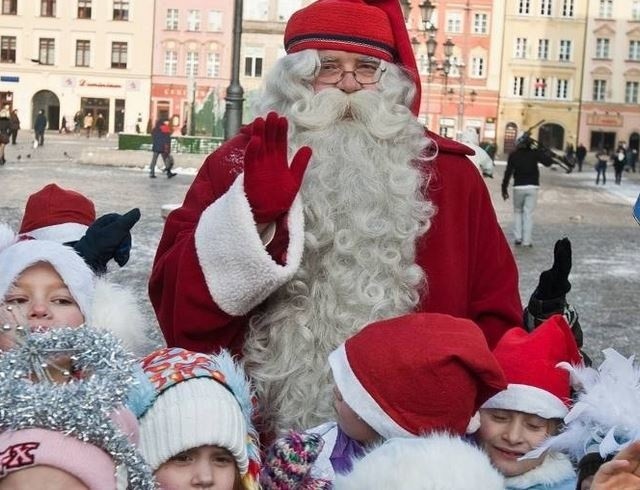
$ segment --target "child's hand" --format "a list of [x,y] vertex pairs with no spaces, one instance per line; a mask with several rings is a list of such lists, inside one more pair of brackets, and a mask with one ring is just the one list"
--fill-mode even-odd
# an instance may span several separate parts
[[591,486],[591,490],[640,490],[640,441],[636,441],[628,446],[617,455],[613,460],[602,465],[595,475]]

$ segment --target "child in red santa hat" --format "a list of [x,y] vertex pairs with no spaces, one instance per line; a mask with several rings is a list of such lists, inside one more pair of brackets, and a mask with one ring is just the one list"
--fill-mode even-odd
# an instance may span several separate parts
[[[99,329],[109,330],[122,340],[126,348],[134,354],[141,354],[148,349],[149,342],[144,332],[144,319],[132,295],[128,292],[97,276],[73,249],[54,241],[39,239],[19,239],[9,227],[0,224],[0,318],[4,324],[42,329],[62,327],[77,327],[88,324]],[[0,332],[0,348],[7,348],[10,343],[10,338],[16,331]]]
[[506,332],[494,350],[494,355],[502,367],[509,383],[508,387],[485,402],[480,409],[480,428],[476,435],[477,441],[486,451],[495,467],[506,477],[507,490],[543,489],[552,490],[574,490],[576,483],[575,471],[568,457],[561,453],[549,452],[535,458],[525,458],[525,455],[539,446],[550,436],[557,432],[570,407],[570,374],[557,365],[563,363],[582,365],[582,359],[568,323],[562,316],[556,315],[547,320],[530,333],[516,327]]
[[27,201],[19,232],[20,236],[54,241],[71,246],[97,274],[104,274],[107,270],[107,265],[112,258],[121,267],[128,263],[132,240],[130,231],[140,218],[140,209],[135,208],[124,214],[108,213],[97,219],[94,203],[81,193],[60,187],[54,183],[50,183],[38,191],[30,195]]
[[326,423],[307,432],[320,437],[318,454],[309,459],[310,471],[306,474],[298,468],[287,467],[287,462],[300,460],[282,452],[283,446],[291,445],[300,436],[292,434],[276,442],[263,471],[262,480],[264,488],[284,489],[291,485],[286,479],[293,478],[303,482],[301,488],[317,488],[318,482],[332,482],[337,474],[345,474],[351,470],[353,462],[369,449],[390,438],[413,438],[442,431],[461,436],[478,428],[473,417],[479,407],[489,398],[506,387],[504,374],[488,347],[482,331],[472,321],[441,314],[420,313],[408,315],[371,324],[350,338],[330,354],[329,362],[334,378],[336,421]]

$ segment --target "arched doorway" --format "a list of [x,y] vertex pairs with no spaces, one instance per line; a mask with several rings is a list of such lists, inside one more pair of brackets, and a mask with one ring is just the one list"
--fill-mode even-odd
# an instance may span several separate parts
[[545,123],[538,129],[538,140],[540,144],[548,148],[563,150],[564,148],[564,128],[558,124],[552,123]]
[[60,102],[58,97],[52,92],[48,90],[41,90],[34,94],[32,101],[32,126],[39,111],[43,109],[48,121],[48,129],[55,130],[59,130],[60,118]]
[[506,124],[505,129],[504,139],[503,143],[504,153],[507,154],[511,153],[515,147],[515,142],[517,137],[518,127],[515,123],[511,122]]

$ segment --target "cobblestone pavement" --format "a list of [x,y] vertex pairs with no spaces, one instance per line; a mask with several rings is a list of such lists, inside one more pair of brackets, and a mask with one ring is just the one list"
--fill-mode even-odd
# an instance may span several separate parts
[[[622,186],[613,185],[613,171],[606,186],[595,186],[593,168],[587,165],[582,173],[565,174],[562,170],[542,169],[541,189],[536,211],[533,249],[513,248],[520,271],[520,292],[525,302],[537,283],[539,273],[551,265],[554,242],[565,235],[572,240],[574,261],[571,279],[573,287],[568,299],[578,308],[585,336],[585,349],[597,358],[602,347],[613,346],[625,353],[640,352],[640,229],[631,216],[632,203],[640,191],[640,174],[624,173]],[[193,178],[193,169],[187,169],[170,181],[165,178],[149,179],[145,170],[104,166],[83,165],[75,161],[74,154],[81,146],[94,145],[115,148],[115,140],[101,140],[54,134],[48,135],[45,146],[34,150],[30,145],[30,135],[23,134],[18,145],[8,148],[6,165],[0,168],[0,219],[17,229],[28,194],[51,182],[81,191],[94,200],[98,214],[126,211],[133,207],[140,207],[143,217],[134,230],[134,248],[130,262],[122,269],[115,268],[111,273],[112,280],[131,286],[138,292],[152,329],[157,326],[147,298],[146,287],[151,265],[163,225],[160,209],[163,204],[181,202]],[[498,163],[494,179],[486,179],[500,222],[511,242],[512,201],[504,202],[500,196],[500,183],[505,166]]]

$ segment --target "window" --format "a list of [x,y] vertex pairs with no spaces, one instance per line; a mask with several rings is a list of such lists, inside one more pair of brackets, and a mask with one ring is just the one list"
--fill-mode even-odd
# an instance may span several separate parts
[[485,59],[482,57],[472,57],[471,70],[471,77],[481,78],[485,77]]
[[56,0],[41,0],[41,11],[40,15],[44,17],[55,17],[56,13]]
[[91,19],[92,11],[92,0],[78,0],[77,15],[77,19]]
[[596,38],[596,49],[595,58],[606,59],[610,58],[610,40],[607,38]]
[[558,57],[559,61],[569,62],[571,59],[572,44],[571,40],[560,40]]
[[631,13],[631,20],[636,21],[640,20],[640,0],[633,0],[632,4]]
[[16,63],[16,36],[0,36],[0,63]]
[[517,96],[523,96],[524,94],[524,77],[520,76],[516,76],[513,78],[512,91],[512,95]]
[[549,54],[549,39],[539,39],[538,44],[538,59],[541,60],[548,60]]
[[463,68],[457,56],[452,56],[450,59],[450,67],[449,76],[452,77],[459,77],[460,75],[460,68]]
[[562,17],[573,17],[574,15],[574,0],[563,0],[562,9],[562,14],[561,12]]
[[208,12],[208,30],[216,32],[222,31],[222,11],[215,11],[213,10]]
[[39,64],[44,65],[54,65],[55,45],[55,40],[52,38],[39,38]]
[[529,14],[530,12],[530,0],[519,0],[518,5],[518,14]]
[[473,33],[478,34],[486,34],[488,30],[488,15],[485,13],[475,13],[474,16],[473,29]]
[[187,18],[187,31],[200,31],[200,10],[189,10]]
[[462,32],[462,18],[460,13],[454,12],[447,13],[447,14],[445,31],[449,33],[458,33]]
[[112,42],[111,63],[111,68],[122,69],[126,69],[127,67],[128,46],[126,42]]
[[627,81],[625,87],[625,103],[629,103],[638,104],[638,95],[640,83],[637,81]]
[[7,15],[17,15],[17,0],[2,0],[2,14]]
[[220,53],[207,53],[207,77],[220,77]]
[[593,101],[605,101],[606,95],[606,80],[596,79],[593,83]]
[[599,17],[604,18],[611,18],[612,16],[613,4],[613,0],[599,0]]
[[90,40],[76,40],[76,57],[75,66],[80,67],[90,67]]
[[527,44],[527,38],[525,38],[517,37],[516,39],[514,55],[515,58],[522,58],[520,59],[526,58]]
[[129,19],[129,0],[113,0],[113,20],[128,21]]
[[179,20],[179,10],[171,8],[167,10],[165,26],[166,30],[178,30]]
[[262,73],[262,64],[263,60],[262,57],[245,57],[245,76],[250,77],[261,77]]
[[188,51],[186,58],[186,76],[198,76],[199,60],[199,53],[195,51]]
[[564,100],[568,99],[569,93],[569,79],[557,79],[556,84],[556,91],[555,95],[557,99],[564,99]]
[[541,98],[547,97],[546,96],[546,90],[547,86],[546,79],[544,78],[537,78],[535,79],[534,88],[534,97]]
[[628,59],[631,60],[636,61],[640,61],[640,41],[636,40],[629,41]]
[[173,76],[177,75],[177,67],[178,55],[176,51],[165,51],[164,60],[164,75]]
[[540,0],[540,15],[545,16],[551,16],[552,14],[552,0]]

